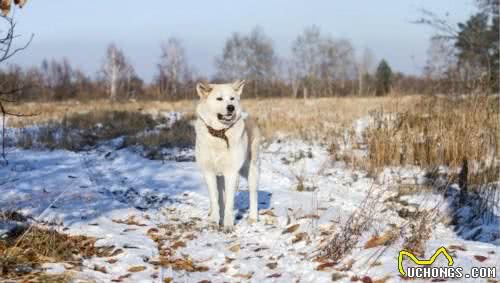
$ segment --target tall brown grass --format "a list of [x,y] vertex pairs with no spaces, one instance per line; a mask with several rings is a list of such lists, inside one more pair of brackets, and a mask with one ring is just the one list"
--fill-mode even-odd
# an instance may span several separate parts
[[[466,158],[472,165],[471,180],[488,179],[498,179],[499,131],[499,97],[475,95],[466,97],[406,96],[393,95],[384,97],[340,97],[308,99],[275,98],[265,99],[243,99],[244,109],[257,119],[264,136],[269,140],[285,136],[299,138],[331,145],[332,154],[339,159],[341,144],[356,149],[367,146],[369,153],[365,159],[350,152],[344,152],[341,158],[357,166],[375,172],[386,166],[415,165],[427,168],[440,165],[458,167]],[[194,119],[196,100],[174,102],[156,101],[140,101],[112,102],[105,100],[83,102],[73,101],[54,103],[27,103],[14,105],[12,112],[40,113],[35,117],[11,118],[7,126],[19,127],[43,123],[54,126],[45,132],[46,143],[73,149],[72,143],[91,144],[95,141],[122,135],[127,136],[127,145],[134,144],[153,146],[192,145],[194,135],[187,120]],[[177,127],[179,131],[159,131],[137,136],[142,131],[151,129],[159,123],[156,119],[157,113],[174,111],[183,113],[186,120]],[[98,122],[104,126],[99,130],[95,130],[92,135],[71,136],[61,145],[54,141],[55,126],[61,124],[65,128],[93,129]],[[364,134],[364,141],[357,141],[351,125],[355,120],[369,115],[372,119],[372,124]],[[28,148],[33,142],[28,136],[25,140],[21,136],[21,144]]]
[[367,162],[370,170],[375,171],[386,166],[416,165],[425,168],[430,168],[442,165],[452,168],[459,168],[466,159],[473,165],[475,179],[478,180],[478,173],[487,174],[490,181],[498,181],[498,166],[500,147],[499,102],[498,97],[478,96],[463,98],[427,97],[420,100],[412,109],[394,113],[382,108],[370,114],[374,122],[365,134],[369,154]]

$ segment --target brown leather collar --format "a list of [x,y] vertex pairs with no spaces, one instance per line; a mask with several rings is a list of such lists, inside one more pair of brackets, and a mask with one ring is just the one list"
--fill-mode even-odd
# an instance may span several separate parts
[[220,129],[219,130],[215,129],[207,124],[203,118],[200,118],[202,117],[198,115],[199,119],[204,123],[207,128],[208,132],[214,137],[216,137],[224,140],[226,143],[227,148],[229,149],[229,141],[227,135],[226,137],[226,132],[231,128],[238,122],[241,117],[242,116],[239,117],[231,124],[226,128]]

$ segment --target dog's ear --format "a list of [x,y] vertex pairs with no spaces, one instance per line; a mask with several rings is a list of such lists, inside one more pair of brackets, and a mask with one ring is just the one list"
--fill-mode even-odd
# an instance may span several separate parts
[[212,88],[208,83],[202,82],[198,82],[196,86],[196,90],[200,98],[205,98],[209,95],[212,90]]
[[236,81],[232,83],[232,87],[234,91],[238,93],[238,95],[241,95],[243,88],[245,84],[245,80],[236,80]]

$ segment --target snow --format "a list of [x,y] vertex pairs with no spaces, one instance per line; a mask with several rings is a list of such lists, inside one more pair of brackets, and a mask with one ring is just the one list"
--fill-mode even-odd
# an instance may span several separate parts
[[[248,195],[246,182],[242,181],[240,190],[236,197],[236,232],[229,234],[207,228],[208,196],[201,175],[193,160],[193,151],[188,149],[165,149],[172,157],[162,161],[145,159],[138,148],[121,148],[122,139],[118,138],[87,151],[73,152],[62,150],[25,150],[12,147],[8,149],[9,164],[0,168],[0,207],[6,210],[19,209],[27,215],[37,216],[38,221],[62,223],[58,228],[68,233],[97,237],[99,246],[113,245],[124,252],[111,257],[96,257],[85,259],[82,270],[76,273],[75,280],[93,280],[97,282],[108,282],[130,273],[123,282],[161,282],[170,276],[176,282],[198,282],[204,280],[215,282],[332,282],[332,273],[337,272],[347,275],[338,282],[350,282],[352,276],[368,276],[373,280],[388,278],[387,282],[400,282],[397,266],[397,256],[402,247],[402,238],[392,245],[365,249],[364,244],[375,232],[382,233],[392,224],[403,225],[406,220],[400,217],[394,208],[414,206],[428,208],[447,204],[441,193],[425,192],[400,197],[409,205],[387,201],[389,197],[397,195],[391,189],[395,183],[405,180],[413,180],[417,185],[426,182],[423,172],[417,168],[389,168],[376,178],[371,178],[364,172],[351,169],[341,162],[332,161],[325,147],[296,140],[271,143],[262,147],[261,172],[259,191],[259,222],[253,225],[246,221],[248,214]],[[368,231],[362,234],[359,241],[337,267],[317,270],[319,263],[314,258],[322,244],[361,204],[371,189],[381,195],[380,205]],[[431,256],[438,247],[454,245],[465,249],[452,251],[455,262],[466,270],[473,266],[499,266],[500,256],[499,242],[477,241],[466,240],[453,231],[453,227],[437,221],[433,226],[431,237],[427,242],[425,256]],[[173,258],[190,258],[194,265],[207,267],[209,271],[189,272],[155,265],[166,248],[173,250]],[[369,121],[365,119],[355,123],[356,135],[360,138]],[[57,273],[65,270],[65,264],[55,263],[44,265],[49,271]],[[311,191],[296,191],[300,178]],[[293,224],[299,224],[298,229],[290,233],[283,232]],[[498,225],[489,225],[488,231],[500,234]],[[144,266],[145,270],[131,273],[129,267]],[[337,270],[351,260],[352,268],[342,271]],[[162,248],[153,239],[152,235],[160,235]],[[474,259],[476,255],[486,256],[484,263]],[[307,238],[294,242],[302,231]],[[95,270],[95,266],[106,267],[106,273]],[[174,242],[182,242],[183,246],[172,248]],[[126,224],[126,219],[133,219],[135,224]],[[183,156],[181,163],[175,156]],[[109,263],[110,258],[117,259],[114,263]],[[178,118],[177,114],[164,116]],[[461,282],[472,282],[463,278]]]

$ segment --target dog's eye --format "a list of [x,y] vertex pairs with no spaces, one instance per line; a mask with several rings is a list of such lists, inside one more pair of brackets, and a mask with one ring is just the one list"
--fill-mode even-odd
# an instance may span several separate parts
[[222,97],[218,97],[217,99],[218,101],[222,101],[224,99]]
[[231,96],[230,100],[234,100],[236,98],[232,97]]

